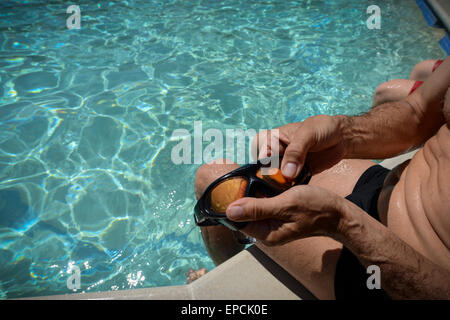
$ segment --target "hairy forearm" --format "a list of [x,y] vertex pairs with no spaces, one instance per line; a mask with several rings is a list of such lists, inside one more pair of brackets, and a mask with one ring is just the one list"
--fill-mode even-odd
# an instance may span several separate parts
[[450,57],[447,58],[438,69],[430,75],[418,89],[400,101],[386,103],[373,108],[367,113],[361,116],[348,117],[344,116],[337,116],[341,121],[342,134],[347,153],[346,158],[374,158],[379,159],[394,156],[420,146],[435,133],[445,123],[442,108],[445,95],[450,85]]
[[370,110],[366,114],[359,116],[338,116],[341,124],[342,137],[346,148],[346,158],[358,158],[381,159],[388,158],[412,150],[421,145],[430,137],[433,135],[443,122],[441,115],[427,115],[421,114],[413,104],[406,100],[401,101],[386,103]]
[[342,243],[357,256],[363,266],[376,265],[380,268],[382,288],[394,299],[450,299],[450,271],[433,263],[396,236],[393,232],[361,210],[351,202],[344,200],[340,209],[341,217],[337,233],[332,237]]

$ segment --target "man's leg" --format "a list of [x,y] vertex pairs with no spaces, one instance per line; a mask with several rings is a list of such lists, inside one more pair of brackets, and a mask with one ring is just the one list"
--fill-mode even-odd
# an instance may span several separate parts
[[426,78],[433,72],[436,67],[436,62],[440,60],[425,60],[421,62],[417,64],[416,64],[412,71],[411,71],[409,79],[411,80],[418,81],[425,81]]
[[372,108],[373,108],[384,103],[398,101],[408,96],[412,89],[415,83],[415,80],[399,79],[395,79],[383,83],[376,88],[374,95],[372,104]]
[[[216,266],[227,260],[239,252],[244,249],[245,245],[237,243],[231,230],[222,225],[215,226],[201,227],[201,231],[202,237],[209,255],[215,264]],[[239,167],[239,165],[232,163],[224,164],[224,161],[217,160],[202,166],[197,170],[195,181],[195,191],[197,199],[199,198],[207,187],[218,178]]]
[[437,62],[441,60],[425,60],[415,65],[415,66],[411,72],[409,79],[397,79],[388,81],[378,86],[375,91],[372,104],[372,107],[375,107],[381,104],[394,101],[398,101],[404,98],[410,94],[417,80],[418,81],[424,81],[438,66]]
[[[336,264],[339,257],[342,245],[330,238],[324,237],[314,237],[291,242],[282,246],[272,247],[267,247],[257,242],[258,247],[279,264],[313,293],[318,299],[334,299],[334,280]],[[312,177],[310,184],[322,187],[338,194],[344,197],[351,193],[357,181],[364,171],[377,163],[367,160],[343,160],[332,168]],[[214,180],[225,173],[234,169],[237,165],[227,165],[209,164],[201,167],[197,173],[196,178],[196,188],[198,196]],[[231,240],[222,246],[219,240],[212,246],[205,242],[205,245],[212,248],[208,252],[218,251],[228,248],[231,244]],[[235,250],[239,249],[234,244]],[[221,229],[220,233],[225,231]]]

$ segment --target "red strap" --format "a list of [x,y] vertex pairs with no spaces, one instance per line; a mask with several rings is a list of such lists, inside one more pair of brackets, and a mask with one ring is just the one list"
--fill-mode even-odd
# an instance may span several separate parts
[[409,95],[411,94],[418,88],[423,84],[423,81],[415,81],[415,82],[410,92],[409,91]]
[[433,73],[440,65],[441,63],[442,65],[443,60],[437,60],[434,65],[432,71]]

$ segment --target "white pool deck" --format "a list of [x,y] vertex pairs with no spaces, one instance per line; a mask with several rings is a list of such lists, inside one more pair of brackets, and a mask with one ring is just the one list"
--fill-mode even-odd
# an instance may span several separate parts
[[[53,300],[145,300],[303,300],[316,299],[313,295],[297,281],[271,259],[255,246],[251,246],[228,260],[198,279],[188,285],[160,287],[91,293],[77,293],[51,296],[31,297],[26,299]],[[384,160],[380,164],[390,169],[412,157],[416,150],[393,158]]]

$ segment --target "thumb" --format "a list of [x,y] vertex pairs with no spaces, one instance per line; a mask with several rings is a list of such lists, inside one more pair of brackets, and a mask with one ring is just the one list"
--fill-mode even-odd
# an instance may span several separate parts
[[287,146],[284,153],[281,165],[281,169],[283,176],[287,178],[292,179],[296,178],[300,172],[305,162],[306,157],[310,147],[314,144],[315,138],[314,130],[311,130],[309,125],[307,125],[305,121],[302,125],[293,132],[288,133],[292,136],[290,143],[289,142]]
[[281,166],[282,173],[284,177],[292,179],[296,178],[300,172],[305,162],[306,156],[308,152],[309,146],[307,141],[299,141],[288,145],[284,153]]
[[226,210],[226,214],[229,219],[235,221],[255,221],[273,218],[276,218],[280,208],[279,201],[277,204],[277,197],[267,198],[252,198],[248,197],[246,198],[242,198],[230,204]]

